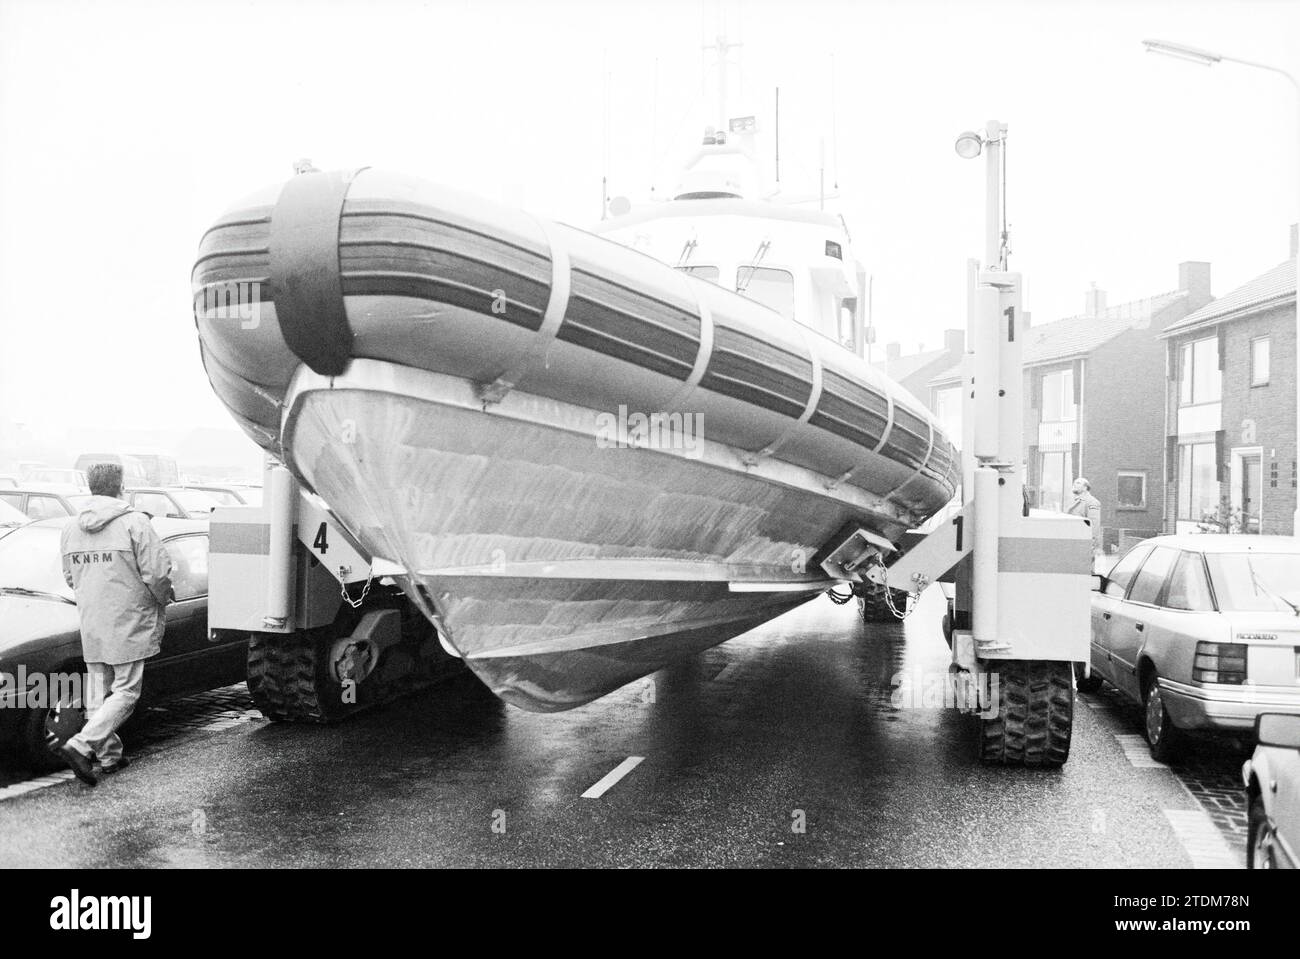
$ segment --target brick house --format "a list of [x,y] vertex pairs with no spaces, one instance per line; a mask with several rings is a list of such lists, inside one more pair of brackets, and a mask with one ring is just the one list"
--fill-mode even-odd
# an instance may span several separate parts
[[1293,225],[1290,259],[1166,328],[1161,335],[1167,347],[1166,422],[1166,505],[1164,528],[1173,532],[1193,529],[1208,516],[1220,528],[1251,533],[1292,534],[1296,494],[1296,233]]
[[[1209,263],[1186,262],[1179,265],[1179,289],[1107,308],[1105,292],[1094,289],[1086,293],[1084,314],[1025,327],[1023,357],[1025,373],[1024,448],[1025,483],[1033,505],[1057,511],[1069,503],[1074,478],[1086,476],[1102,506],[1103,543],[1110,550],[1131,539],[1160,533],[1164,514],[1164,394],[1165,348],[1160,333],[1211,301]],[[959,366],[954,366],[931,379],[929,406],[941,420],[960,421]]]
[[[958,363],[964,351],[965,331],[958,329],[944,330],[944,348],[936,350],[922,350],[912,354],[903,354],[899,343],[891,342],[886,345],[886,360],[873,362],[873,366],[907,389],[921,402],[926,402],[929,395],[929,382],[937,373]],[[959,438],[959,434],[954,434],[954,442]]]

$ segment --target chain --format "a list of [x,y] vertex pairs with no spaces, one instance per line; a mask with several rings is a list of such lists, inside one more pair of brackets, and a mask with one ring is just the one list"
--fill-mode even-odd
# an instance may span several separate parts
[[339,576],[341,584],[341,593],[342,599],[346,602],[354,609],[360,608],[364,601],[370,589],[373,578],[373,566],[368,574],[367,580],[360,595],[355,601],[350,597],[347,584],[345,580],[349,571],[347,567],[339,566]]
[[918,576],[916,580],[916,589],[912,591],[907,591],[904,609],[900,611],[894,601],[892,594],[893,590],[888,586],[888,568],[877,558],[871,566],[880,570],[880,584],[884,592],[884,598],[886,607],[893,616],[900,620],[905,620],[915,610],[921,593],[929,583],[925,577]]

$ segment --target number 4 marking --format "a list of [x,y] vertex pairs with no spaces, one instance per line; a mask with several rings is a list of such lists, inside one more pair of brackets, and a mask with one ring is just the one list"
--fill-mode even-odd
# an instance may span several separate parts
[[312,544],[313,548],[319,551],[322,555],[326,553],[328,549],[327,534],[327,523],[322,522],[319,527],[317,534]]

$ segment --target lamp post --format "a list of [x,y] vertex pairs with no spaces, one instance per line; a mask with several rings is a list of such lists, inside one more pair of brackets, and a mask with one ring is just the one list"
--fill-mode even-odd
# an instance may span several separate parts
[[[1297,161],[1295,166],[1298,175],[1297,186],[1297,207],[1300,208],[1300,82],[1293,74],[1276,66],[1233,57],[1167,41],[1147,39],[1142,41],[1148,52],[1157,53],[1210,67],[1222,61],[1260,69],[1282,76],[1289,81],[1297,95]],[[1296,381],[1297,444],[1295,454],[1296,462],[1300,463],[1300,245],[1298,243],[1296,269],[1297,290],[1296,301],[1296,352],[1297,358]],[[1300,536],[1300,489],[1297,489],[1296,509],[1293,514],[1293,535]],[[1300,209],[1295,219],[1300,223]]]
[[1000,205],[1002,198],[1000,176],[1002,157],[1008,126],[997,121],[988,121],[983,134],[968,130],[959,137],[955,144],[955,150],[962,159],[974,159],[987,149],[986,172],[986,221],[984,269],[1005,271],[1007,267],[1002,233]]

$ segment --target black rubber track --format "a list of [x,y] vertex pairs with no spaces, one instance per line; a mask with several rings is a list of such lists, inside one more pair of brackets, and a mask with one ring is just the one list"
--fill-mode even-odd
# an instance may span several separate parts
[[898,623],[898,618],[890,611],[886,598],[887,592],[892,594],[894,606],[900,611],[905,611],[909,594],[902,590],[888,588],[875,583],[868,582],[854,586],[860,615],[864,623]]
[[980,721],[980,758],[987,763],[1032,766],[1060,766],[1068,759],[1072,732],[1074,696],[1073,663],[1057,661],[1012,661],[991,664],[998,679],[999,711],[997,717]]
[[342,685],[334,679],[326,658],[336,637],[350,635],[361,613],[345,609],[334,624],[287,634],[252,633],[250,637],[248,660],[248,689],[258,709],[272,722],[330,723],[420,689],[462,667],[460,663],[440,651],[433,627],[409,606],[403,610],[403,642],[385,651],[375,669],[355,688],[354,702],[345,701]]

